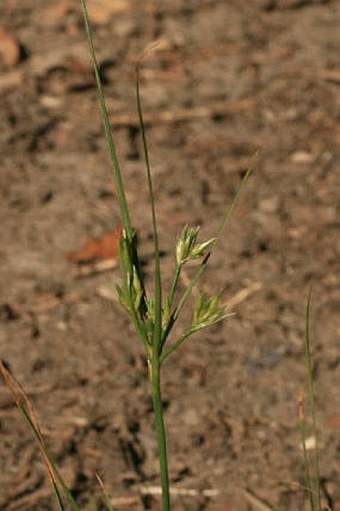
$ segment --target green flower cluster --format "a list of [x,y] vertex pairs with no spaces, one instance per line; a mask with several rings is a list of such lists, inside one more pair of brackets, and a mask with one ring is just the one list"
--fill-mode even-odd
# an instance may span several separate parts
[[[202,242],[198,241],[199,228],[191,228],[185,225],[180,234],[175,249],[175,268],[172,286],[162,305],[161,312],[161,334],[159,344],[156,348],[162,361],[193,333],[225,319],[228,315],[224,307],[220,305],[220,293],[210,296],[205,293],[199,292],[193,310],[193,317],[191,326],[178,338],[163,351],[164,345],[169,336],[182,308],[200,277],[209,256],[209,250],[215,242],[216,237]],[[132,230],[132,236],[128,236],[125,228],[119,241],[119,256],[122,278],[122,286],[116,285],[116,290],[119,301],[124,308],[133,318],[135,325],[145,344],[149,357],[154,352],[156,312],[156,301],[154,296],[147,296],[137,252],[136,232]],[[176,303],[176,298],[178,294],[179,278],[183,267],[187,262],[202,258],[195,275]]]

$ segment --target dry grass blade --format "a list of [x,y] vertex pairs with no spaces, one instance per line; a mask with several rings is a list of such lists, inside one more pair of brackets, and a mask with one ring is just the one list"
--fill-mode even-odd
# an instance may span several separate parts
[[98,482],[102,493],[104,498],[105,504],[108,510],[109,511],[114,511],[113,505],[112,504],[112,500],[105,486],[103,481],[100,476],[96,473],[95,476]]
[[[223,117],[241,112],[246,112],[254,108],[255,100],[251,99],[243,99],[236,101],[223,102],[217,101],[213,102],[208,106],[204,106],[166,110],[154,113],[152,112],[146,112],[143,117],[145,127],[152,125],[171,124],[189,122],[208,118]],[[115,127],[123,127],[130,126],[138,128],[139,124],[138,116],[134,114],[126,114],[123,113],[115,115],[114,122]],[[111,107],[110,102],[108,99],[108,106]]]
[[30,401],[23,388],[10,373],[3,363],[0,361],[0,370],[4,380],[11,394],[13,399],[21,413],[31,428],[37,440],[49,477],[53,489],[57,500],[59,510],[64,511],[64,508],[56,477],[45,446],[42,432]]
[[32,405],[25,391],[19,382],[11,374],[1,360],[0,362],[0,371],[7,386],[18,409],[30,427],[38,443],[43,459],[58,506],[59,511],[65,511],[61,492],[59,486],[61,487],[64,494],[71,505],[73,511],[81,511],[78,505],[56,467],[52,461],[48,453],[40,426]]

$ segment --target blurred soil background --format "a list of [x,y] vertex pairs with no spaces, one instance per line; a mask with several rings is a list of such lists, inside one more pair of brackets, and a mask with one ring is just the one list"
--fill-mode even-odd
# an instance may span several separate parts
[[[159,39],[157,49],[145,58],[142,74],[142,96],[153,171],[162,249],[162,267],[165,283],[171,282],[176,236],[185,222],[201,226],[203,238],[211,236],[256,151],[260,151],[257,168],[213,257],[203,285],[207,291],[225,290],[225,298],[235,314],[224,323],[193,338],[170,358],[164,369],[165,418],[169,436],[170,469],[174,511],[289,511],[305,509],[302,455],[297,417],[298,400],[306,388],[304,341],[306,292],[313,286],[314,371],[319,422],[323,505],[340,510],[340,395],[339,391],[340,285],[340,180],[339,161],[340,123],[340,1],[286,0],[175,0],[169,1],[87,0],[100,66],[126,188],[148,280],[152,283],[152,244],[145,174],[135,106],[135,62],[148,43]],[[0,7],[0,245],[0,355],[26,389],[38,413],[51,454],[86,511],[102,510],[95,472],[101,474],[118,510],[160,510],[158,468],[152,411],[143,352],[128,318],[115,301],[112,285],[120,279],[115,252],[120,222],[79,4],[74,0],[2,0]],[[0,511],[51,511],[55,507],[44,466],[32,435],[15,408],[2,382],[0,388]],[[309,453],[313,456],[313,440],[309,432]],[[182,321],[191,321],[188,311]]]

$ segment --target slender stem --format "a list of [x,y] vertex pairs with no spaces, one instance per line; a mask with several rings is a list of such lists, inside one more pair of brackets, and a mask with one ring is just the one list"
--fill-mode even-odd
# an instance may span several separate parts
[[306,442],[307,435],[306,432],[306,423],[303,408],[303,397],[299,401],[299,422],[301,439],[302,445],[304,465],[306,491],[308,496],[310,511],[314,511],[315,507],[314,506],[313,487],[312,482],[310,475],[308,456]]
[[258,158],[258,153],[256,153],[253,158],[253,160],[250,165],[240,184],[234,197],[230,205],[229,205],[222,218],[216,234],[215,239],[212,244],[210,248],[210,253],[217,243],[221,235],[229,221],[235,208],[241,194],[247,182],[253,171]]
[[154,334],[154,341],[160,351],[162,331],[162,284],[160,262],[160,256],[158,235],[156,215],[154,195],[152,180],[148,146],[146,136],[141,103],[139,72],[140,60],[136,67],[136,84],[137,108],[144,152],[147,174],[147,179],[149,192],[153,230],[154,246],[155,274],[155,311]]
[[113,174],[117,191],[119,203],[123,221],[123,224],[129,238],[132,239],[133,235],[133,231],[128,207],[125,195],[124,188],[115,146],[113,139],[109,116],[103,91],[99,68],[94,47],[91,27],[89,21],[85,0],[80,0],[84,19],[86,34],[96,82],[100,105],[102,120],[104,128],[105,136],[112,166]]
[[[171,311],[173,306],[175,295],[181,270],[181,265],[176,266],[175,272],[171,289],[169,294],[168,303],[169,310]],[[174,315],[176,311],[174,311],[167,324],[164,330],[163,330],[160,344],[159,349],[159,355],[161,356],[164,345],[172,329],[176,319]]]
[[197,332],[211,326],[216,323],[225,319],[229,314],[225,314],[214,321],[210,323],[198,325],[190,328],[186,331],[175,341],[170,345],[164,349],[160,355],[160,363],[162,364],[166,358],[178,348],[188,337]]
[[169,295],[169,306],[171,310],[173,305],[176,290],[177,288],[178,282],[180,275],[182,265],[176,265],[175,273],[174,276],[171,288]]
[[174,351],[192,334],[196,331],[195,330],[194,328],[190,328],[190,329],[183,333],[178,339],[165,349],[164,350],[160,356],[160,361],[161,363]]
[[156,352],[150,362],[150,374],[152,398],[155,417],[155,424],[158,448],[158,455],[160,467],[160,475],[162,491],[162,511],[170,511],[170,500],[169,483],[168,466],[166,442],[166,436],[163,417],[163,410],[161,394],[160,379],[160,361]]
[[322,510],[321,501],[320,472],[319,465],[319,450],[318,433],[316,415],[316,409],[314,385],[313,374],[313,366],[311,350],[311,338],[310,315],[312,292],[311,288],[308,295],[306,310],[306,338],[305,342],[307,371],[308,377],[308,392],[310,409],[311,413],[313,434],[315,441],[315,451],[314,462],[316,483],[317,501],[317,507],[318,511]]
[[173,317],[173,318],[174,323],[177,319],[186,301],[189,297],[192,290],[195,286],[199,280],[204,271],[205,270],[208,258],[210,255],[210,251],[200,264],[198,268],[196,270],[190,282],[179,301],[179,302],[174,312]]

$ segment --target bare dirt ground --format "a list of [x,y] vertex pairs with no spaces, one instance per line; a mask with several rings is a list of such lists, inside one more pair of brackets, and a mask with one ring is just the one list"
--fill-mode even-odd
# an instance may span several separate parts
[[[169,283],[173,265],[173,247],[178,231],[185,222],[202,227],[203,236],[211,236],[256,150],[260,150],[259,163],[228,229],[211,261],[203,286],[212,291],[223,287],[236,314],[223,324],[197,336],[169,359],[163,375],[174,509],[210,511],[304,510],[303,468],[297,419],[297,402],[306,384],[304,345],[305,300],[309,287],[313,285],[313,319],[316,393],[319,419],[323,503],[335,511],[340,509],[339,457],[340,447],[339,339],[340,335],[340,256],[339,89],[340,2],[281,0],[173,0],[169,2],[126,0],[88,0],[103,80],[128,195],[148,277],[153,278],[151,232],[142,152],[136,123],[134,71],[135,61],[148,43],[160,38],[158,50],[145,60],[142,77],[142,95],[148,131],[163,252],[162,265],[165,281]],[[148,495],[148,488],[159,485],[152,412],[142,348],[127,317],[112,298],[112,285],[119,277],[114,255],[114,234],[120,221],[78,2],[68,0],[2,0],[0,7],[0,142],[1,244],[0,355],[27,390],[36,408],[52,455],[85,510],[101,510],[94,472],[100,473],[114,498],[117,510],[161,509],[159,497]],[[55,509],[45,470],[33,438],[1,383],[0,394],[0,511],[45,511]],[[94,239],[113,239],[108,249]]]

